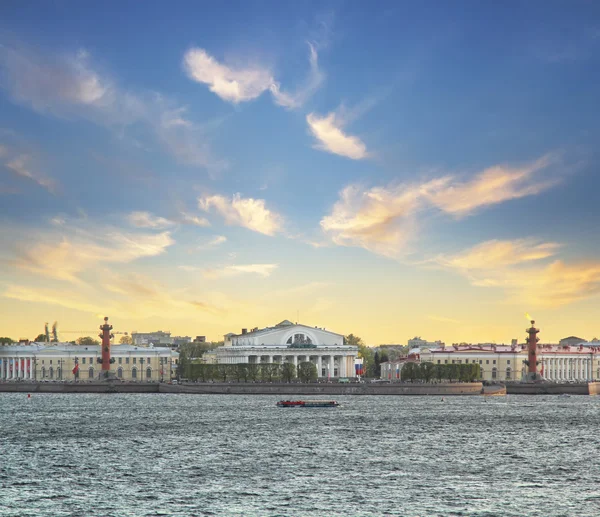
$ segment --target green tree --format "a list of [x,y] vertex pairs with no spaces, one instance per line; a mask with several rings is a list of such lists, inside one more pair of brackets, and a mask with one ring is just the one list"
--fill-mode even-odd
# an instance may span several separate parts
[[365,345],[360,337],[350,334],[345,337],[345,344],[350,346],[354,346],[358,348],[358,356],[363,359],[363,365],[365,373],[365,377],[375,377],[375,362],[374,353],[373,349]]
[[131,345],[133,342],[132,336],[124,335],[119,339],[119,343],[122,344]]
[[11,338],[5,337],[0,337],[0,345],[4,345],[13,343],[14,342]]
[[316,365],[309,361],[305,362],[301,362],[298,366],[298,376],[303,383],[316,382],[318,378],[318,374]]
[[296,376],[296,366],[292,363],[287,362],[283,364],[281,372],[282,379],[286,382],[290,383]]
[[407,380],[413,381],[417,378],[419,374],[418,369],[418,365],[413,362],[409,362],[404,364],[401,371],[402,379]]
[[256,381],[259,376],[260,372],[260,365],[258,364],[248,364],[248,378],[252,381]]
[[37,342],[46,342],[47,340],[47,339],[46,335],[42,333],[37,336],[34,341]]
[[235,365],[235,370],[236,380],[239,382],[243,379],[246,383],[248,379],[248,365],[244,363],[239,363]]
[[217,372],[216,372],[218,377],[222,382],[226,382],[229,375],[231,375],[229,365],[227,364],[218,364],[217,367]]
[[421,376],[425,382],[430,382],[430,380],[434,377],[436,373],[436,369],[434,364],[429,362],[425,362],[420,365],[420,370]]
[[100,341],[96,340],[89,336],[85,336],[87,337],[79,337],[76,341],[77,344],[83,346],[100,346]]

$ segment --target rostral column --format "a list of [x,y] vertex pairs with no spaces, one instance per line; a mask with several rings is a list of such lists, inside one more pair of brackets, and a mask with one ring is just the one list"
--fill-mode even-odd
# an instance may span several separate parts
[[102,340],[101,351],[102,371],[105,377],[108,377],[110,370],[111,357],[110,354],[110,340],[114,337],[111,333],[113,326],[108,323],[108,317],[104,317],[104,324],[99,327],[102,332],[98,335]]
[[538,378],[537,369],[537,344],[539,340],[537,336],[539,329],[534,328],[535,321],[531,319],[531,327],[525,331],[528,333],[527,346],[528,344],[528,376],[529,380],[535,380]]

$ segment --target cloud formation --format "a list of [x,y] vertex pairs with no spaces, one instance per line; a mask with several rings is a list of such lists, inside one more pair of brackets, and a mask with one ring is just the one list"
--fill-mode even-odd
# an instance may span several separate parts
[[227,278],[247,274],[255,274],[264,277],[269,277],[272,273],[272,272],[278,268],[278,264],[249,264],[245,265],[233,265],[220,268],[208,268],[202,270],[203,276],[210,279]]
[[324,117],[321,117],[313,113],[308,114],[306,118],[311,134],[315,137],[318,143],[314,147],[321,150],[349,158],[355,160],[359,160],[368,157],[366,146],[358,137],[345,134],[342,130],[343,124],[339,117],[333,112]]
[[127,218],[131,225],[140,228],[161,229],[165,229],[173,226],[175,223],[168,219],[150,214],[149,212],[141,211],[136,211],[129,214]]
[[19,155],[5,163],[5,167],[18,176],[29,179],[45,189],[52,194],[56,194],[57,184],[53,179],[49,178],[41,173],[34,171],[30,164],[31,160],[28,155]]
[[470,215],[480,209],[507,201],[537,194],[557,184],[559,179],[552,177],[539,178],[539,173],[553,162],[547,157],[543,157],[528,165],[517,168],[498,166],[487,169],[468,180],[459,180],[450,175],[420,183],[383,186],[368,189],[361,185],[349,185],[340,192],[339,199],[335,204],[330,215],[324,216],[320,223],[322,230],[338,245],[362,247],[376,253],[392,257],[397,257],[406,253],[408,244],[419,222],[424,216],[437,210],[457,218]]
[[265,200],[249,198],[242,198],[240,194],[236,192],[231,200],[221,195],[206,196],[198,199],[198,205],[200,209],[209,212],[213,209],[223,217],[227,225],[240,226],[267,235],[273,235],[282,230],[283,222],[283,218],[277,213],[266,208]]
[[14,246],[5,250],[8,255],[2,262],[13,267],[50,278],[80,284],[82,272],[93,270],[103,263],[128,263],[144,257],[150,257],[162,254],[175,242],[168,231],[158,233],[130,232],[115,227],[95,225],[88,222],[71,223],[66,221],[51,231],[29,234],[27,240],[14,240]]
[[559,250],[560,244],[549,242],[540,242],[533,239],[520,239],[513,241],[486,241],[455,255],[437,257],[436,262],[446,268],[459,273],[467,278],[473,286],[502,288],[507,294],[509,301],[539,307],[555,307],[581,300],[600,294],[600,262],[582,262],[570,264],[554,258]]
[[122,133],[123,129],[134,124],[141,124],[150,130],[156,140],[181,163],[213,169],[223,169],[227,163],[213,158],[201,127],[186,117],[186,109],[163,95],[152,91],[134,92],[123,89],[112,78],[93,68],[89,53],[82,49],[76,53],[54,54],[29,49],[0,46],[0,71],[3,78],[0,84],[17,103],[28,106],[36,112],[69,119],[80,118]]
[[271,70],[264,66],[256,64],[239,67],[223,64],[219,62],[205,50],[201,48],[191,48],[185,54],[183,60],[184,69],[190,79],[208,86],[209,90],[225,101],[236,104],[253,100],[259,97],[266,91],[270,91],[276,104],[293,110],[303,105],[309,97],[315,93],[324,81],[324,75],[320,70],[318,64],[318,55],[314,45],[309,43],[309,57],[310,69],[308,77],[301,86],[291,93],[283,91],[279,82],[275,79]]

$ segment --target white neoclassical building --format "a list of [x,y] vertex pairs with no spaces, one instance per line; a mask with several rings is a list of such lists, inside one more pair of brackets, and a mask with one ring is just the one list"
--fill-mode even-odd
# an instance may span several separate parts
[[[100,345],[90,346],[75,345],[68,343],[31,343],[5,346],[0,347],[0,382],[22,380],[49,381],[73,381],[76,377],[74,370],[77,363],[78,367],[77,376],[78,381],[90,381],[99,379],[102,365],[97,362],[101,355]],[[111,369],[115,376],[124,380],[137,382],[150,381],[170,381],[174,373],[179,354],[166,347],[150,347],[116,344],[111,346],[111,356],[114,360]]]
[[225,334],[224,346],[218,348],[211,354],[205,354],[207,362],[226,363],[230,364],[239,363],[257,364],[264,363],[281,363],[288,362],[297,365],[301,362],[313,362],[316,366],[319,377],[339,377],[343,378],[355,376],[355,359],[358,353],[357,347],[345,345],[343,335],[320,328],[297,324],[285,320],[275,326],[262,329],[255,328],[249,331],[243,328],[241,334]]

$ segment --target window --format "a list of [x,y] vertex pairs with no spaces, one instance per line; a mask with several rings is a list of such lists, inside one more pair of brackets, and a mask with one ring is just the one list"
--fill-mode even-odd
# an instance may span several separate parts
[[497,377],[497,370],[498,369],[494,368],[492,370],[492,379],[496,379]]
[[448,362],[448,360],[446,360],[445,359],[444,364],[447,364]]
[[151,379],[152,375],[152,371],[151,368],[147,368],[146,373],[146,377],[147,379]]
[[118,364],[122,364],[122,359],[120,356],[118,359]]
[[437,364],[441,364],[441,360],[437,360]]
[[510,365],[511,364],[510,360],[507,360],[507,364]]
[[482,365],[483,364],[481,359],[480,361],[479,359],[479,364]]
[[507,368],[506,371],[506,379],[509,380],[511,379],[511,368]]
[[493,364],[496,364],[496,360],[493,360]]
[[151,363],[151,358],[148,357],[147,360],[146,359],[148,365],[152,364]]
[[489,360],[486,360],[486,364],[489,364]]
[[42,366],[41,373],[42,378],[45,378],[46,374],[46,370],[44,366],[43,368]]
[[452,360],[452,364],[455,364],[455,360]]
[[92,367],[90,367],[88,371],[88,375],[89,379],[93,379],[94,377],[94,368]]
[[133,368],[131,373],[132,379],[136,379],[137,377],[137,369],[135,368]]
[[122,368],[118,368],[117,373],[117,377],[119,378],[123,378],[123,370]]
[[53,379],[53,376],[54,372],[52,367],[50,367],[49,370],[49,378],[52,379]]
[[86,364],[86,359],[84,356],[82,359],[82,364]]
[[468,364],[469,363],[469,359],[466,359],[465,362],[465,364]]
[[44,364],[44,360],[42,358],[42,366]]
[[137,363],[137,359],[135,356],[133,359],[133,364],[136,364]]
[[128,364],[129,364],[130,360],[130,358],[128,357],[125,358],[125,363]]
[[52,360],[48,361],[50,362],[50,365],[52,365]]

